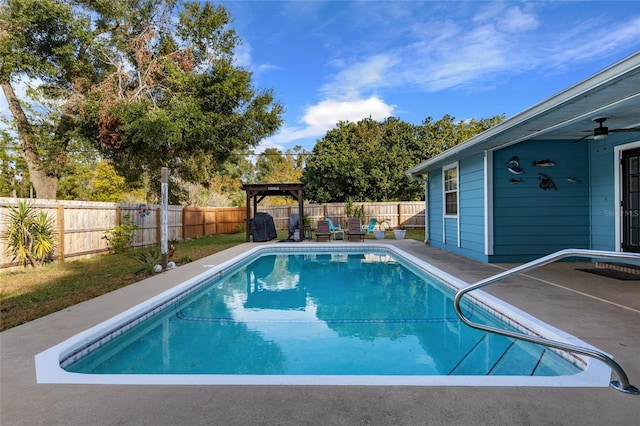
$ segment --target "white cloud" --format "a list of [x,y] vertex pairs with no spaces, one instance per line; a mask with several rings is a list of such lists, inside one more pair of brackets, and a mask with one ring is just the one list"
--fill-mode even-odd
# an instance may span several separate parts
[[285,127],[274,136],[265,140],[257,150],[258,152],[271,147],[284,150],[284,145],[295,141],[321,138],[340,121],[348,121],[355,122],[365,118],[370,117],[375,120],[382,120],[392,115],[395,107],[386,103],[378,97],[373,96],[366,99],[341,100],[325,100],[307,108],[301,121],[303,125]]
[[396,59],[392,56],[388,54],[379,54],[345,67],[334,76],[331,82],[324,85],[320,90],[330,97],[342,99],[349,99],[360,96],[363,90],[384,86],[386,85],[385,80],[386,76],[396,63]]
[[242,43],[237,46],[234,55],[234,63],[235,65],[246,69],[258,74],[264,72],[276,69],[281,69],[277,66],[269,63],[256,64],[253,59],[253,49],[251,45],[247,42],[243,41]]
[[[581,63],[600,58],[607,55],[623,46],[634,44],[640,37],[640,16],[625,22],[619,22],[614,26],[604,25],[600,22],[592,22],[583,24],[582,26],[564,34],[558,38],[562,41],[553,48],[548,49],[548,54],[545,58],[549,67],[563,67],[567,64]],[[589,33],[589,37],[585,37],[585,33]]]
[[510,7],[499,21],[497,25],[500,29],[508,33],[521,33],[521,32],[534,30],[539,27],[540,23],[537,17],[530,13],[526,13],[520,7]]
[[388,117],[392,115],[394,107],[385,103],[377,97],[374,96],[367,99],[360,99],[349,101],[326,100],[308,108],[303,118],[304,122],[313,127],[319,126],[330,127],[334,126],[339,121],[357,121],[363,118],[371,116],[374,120],[380,120]]

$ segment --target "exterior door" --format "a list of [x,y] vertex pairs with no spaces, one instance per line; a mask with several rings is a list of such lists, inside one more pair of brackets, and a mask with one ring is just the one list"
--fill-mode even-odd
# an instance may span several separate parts
[[622,178],[623,182],[622,189],[621,209],[622,215],[622,250],[629,252],[640,252],[640,149],[635,149],[622,152]]

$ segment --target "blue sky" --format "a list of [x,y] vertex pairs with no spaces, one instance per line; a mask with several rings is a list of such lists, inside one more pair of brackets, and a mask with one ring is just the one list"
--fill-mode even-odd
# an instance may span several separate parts
[[422,2],[412,1],[246,1],[220,1],[232,15],[234,27],[244,42],[237,52],[238,63],[253,71],[255,85],[260,88],[271,88],[286,108],[285,123],[278,133],[264,142],[257,152],[269,146],[285,150],[299,145],[308,150],[340,120],[356,121],[369,116],[379,121],[391,115],[417,125],[428,116],[437,119],[448,114],[460,120],[505,114],[510,117],[575,84],[640,49],[640,1],[508,1],[496,2],[474,1]]
[[[237,63],[252,71],[256,87],[273,89],[275,96],[285,107],[284,124],[277,134],[263,142],[257,152],[272,146],[284,151],[298,145],[309,150],[340,120],[356,121],[369,116],[379,121],[391,115],[418,125],[427,117],[438,119],[447,114],[461,120],[505,114],[508,118],[575,84],[640,49],[640,1],[406,1],[254,1],[219,1],[232,14],[234,27],[243,41],[236,54]],[[0,115],[9,116],[5,96],[0,94]]]

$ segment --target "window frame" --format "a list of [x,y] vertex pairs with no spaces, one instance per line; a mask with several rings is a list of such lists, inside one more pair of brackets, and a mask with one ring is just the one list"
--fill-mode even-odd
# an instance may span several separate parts
[[[455,162],[442,167],[442,179],[443,201],[443,217],[455,218],[459,216],[459,166],[458,162]],[[447,202],[447,194],[455,194],[455,213],[448,213],[447,210],[448,205]],[[455,170],[455,179],[451,179],[447,172],[452,171],[450,170]],[[452,190],[449,185],[453,182],[456,187]]]

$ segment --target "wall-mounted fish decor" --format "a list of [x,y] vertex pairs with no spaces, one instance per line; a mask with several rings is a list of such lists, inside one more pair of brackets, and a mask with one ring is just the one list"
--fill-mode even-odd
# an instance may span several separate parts
[[533,161],[533,166],[536,167],[552,167],[556,165],[556,164],[554,161],[547,159],[539,161]]
[[578,179],[574,177],[567,177],[566,180],[571,183],[581,183],[581,180]]
[[519,158],[516,156],[514,156],[509,159],[507,163],[507,167],[508,171],[516,175],[524,173],[524,170],[520,167],[519,162]]
[[551,178],[545,174],[543,173],[538,173],[540,182],[539,184],[540,188],[544,190],[548,190],[552,189],[557,190],[557,188],[555,184]]
[[512,178],[509,180],[509,184],[516,184],[524,182],[524,180],[522,179],[518,179]]

